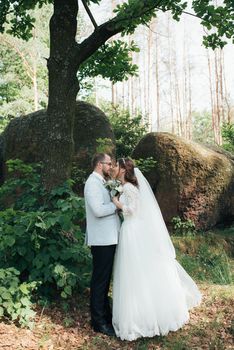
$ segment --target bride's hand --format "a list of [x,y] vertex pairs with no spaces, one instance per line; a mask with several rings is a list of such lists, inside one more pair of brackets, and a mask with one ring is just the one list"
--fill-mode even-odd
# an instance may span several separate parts
[[112,200],[114,204],[115,204],[118,209],[122,209],[122,205],[119,201],[117,196],[115,197],[113,197]]

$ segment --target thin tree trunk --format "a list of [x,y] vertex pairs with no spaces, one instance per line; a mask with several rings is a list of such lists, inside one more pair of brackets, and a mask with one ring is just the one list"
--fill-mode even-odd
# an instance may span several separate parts
[[34,110],[37,111],[38,109],[38,93],[37,76],[37,66],[36,57],[35,40],[36,36],[35,31],[35,27],[33,30],[33,36],[34,50],[34,54],[32,55],[33,65],[33,79],[34,97]]
[[222,58],[223,74],[223,78],[224,94],[224,98],[227,110],[227,112],[225,118],[225,122],[231,123],[231,109],[228,98],[227,87],[226,81],[225,66],[224,54],[224,50],[222,50]]
[[39,108],[38,107],[38,93],[37,76],[37,71],[36,62],[34,62],[33,67],[33,82],[34,98],[34,109],[36,112]]
[[147,69],[147,86],[146,93],[147,91],[146,97],[147,95],[146,104],[146,108],[148,116],[148,121],[150,129],[151,132],[152,130],[152,121],[151,102],[151,93],[150,89],[151,83],[150,85],[151,75],[151,54],[152,38],[152,34],[151,25],[150,25],[147,32]]
[[[191,140],[192,138],[192,94],[191,77],[191,65],[189,60],[188,65],[188,126],[189,124],[188,139]],[[189,56],[188,57],[189,59]]]
[[[156,31],[155,40],[155,45],[156,53],[155,51],[156,68],[156,72],[155,76],[156,82],[156,94],[157,100],[156,98],[157,104],[156,105],[157,123],[157,131],[161,130],[160,129],[160,92],[159,75],[159,40],[157,32]],[[155,23],[157,23],[156,20]],[[155,27],[157,30],[156,26]]]
[[220,104],[219,93],[220,95],[219,88],[219,74],[218,65],[218,61],[217,48],[214,53],[215,55],[215,94],[216,108],[216,112],[215,125],[214,123],[215,129],[215,141],[218,145],[219,144],[221,143],[220,136],[220,120],[221,122],[220,113]]
[[171,129],[172,133],[175,133],[175,126],[174,117],[173,98],[173,94],[172,69],[173,71],[172,64],[172,59],[171,46],[171,42],[170,37],[171,39],[170,21],[170,16],[168,13],[167,20],[167,24],[168,42],[168,53],[169,59],[168,64],[170,89],[170,103],[171,121]]
[[[111,83],[111,87],[112,99],[112,105],[113,107],[116,106],[117,102],[117,88],[116,83],[115,85],[112,81]],[[111,2],[111,10],[112,16],[114,12],[113,12],[116,6],[116,2],[117,1],[113,0]]]
[[186,46],[185,31],[185,27],[184,29],[183,48],[183,85],[182,89],[183,107],[183,122],[184,124],[183,131],[182,135],[186,138],[188,138],[188,127],[189,129],[188,120],[187,101],[188,97],[187,88],[188,81],[187,74],[187,63]]
[[215,137],[215,111],[214,102],[213,89],[212,78],[211,61],[209,51],[209,49],[207,49],[208,68],[209,73],[209,77],[210,93],[211,112],[212,114],[212,126],[214,134]]

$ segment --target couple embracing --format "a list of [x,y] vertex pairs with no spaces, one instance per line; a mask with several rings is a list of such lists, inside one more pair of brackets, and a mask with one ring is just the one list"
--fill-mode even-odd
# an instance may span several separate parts
[[[182,267],[176,260],[175,251],[168,232],[159,207],[149,184],[139,169],[135,168],[131,159],[121,157],[113,167],[111,157],[103,153],[94,155],[92,162],[93,172],[86,181],[84,195],[85,195],[87,226],[86,235],[86,242],[90,246],[93,260],[93,268],[90,293],[91,323],[93,330],[111,336],[115,335],[124,340],[134,340],[140,337],[152,337],[156,335],[165,335],[170,331],[175,331],[182,327],[189,319],[189,309],[200,304],[201,295],[195,283]],[[111,176],[121,181],[123,190],[122,195],[111,198],[105,182]],[[112,273],[113,269],[113,311],[109,303],[108,294]],[[118,214],[121,209],[124,219],[121,225]]]

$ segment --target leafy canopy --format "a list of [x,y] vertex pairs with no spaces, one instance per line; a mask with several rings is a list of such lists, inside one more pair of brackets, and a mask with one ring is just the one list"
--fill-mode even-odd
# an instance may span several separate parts
[[[148,25],[152,17],[156,17],[156,12],[160,10],[164,12],[171,11],[173,18],[178,21],[181,15],[188,7],[188,2],[180,0],[149,0],[145,1],[141,0],[129,0],[117,6],[114,11],[115,16],[109,23],[117,29],[124,35],[133,33],[136,28],[139,24]],[[233,0],[224,0],[222,5],[214,5],[213,1],[209,0],[193,0],[192,5],[193,15],[197,16],[201,20],[201,24],[206,28],[208,32],[204,39],[204,44],[213,48],[218,47],[222,47],[226,44],[226,40],[231,38],[234,43],[234,4]],[[19,1],[11,0],[1,0],[0,5],[0,33],[6,31],[15,36],[20,37],[26,40],[30,38],[32,29],[35,21],[29,10],[35,9],[36,6],[42,7],[44,4],[53,3],[53,0],[23,0]],[[101,0],[87,0],[88,5],[92,2],[100,5]],[[9,13],[13,15],[9,19]]]

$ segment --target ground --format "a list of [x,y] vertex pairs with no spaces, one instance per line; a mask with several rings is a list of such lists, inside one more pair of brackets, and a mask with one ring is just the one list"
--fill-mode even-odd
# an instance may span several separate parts
[[234,312],[234,293],[233,286],[227,286],[200,284],[199,286],[203,294],[203,299],[202,304],[191,312],[190,322],[180,330],[174,333],[172,331],[167,337],[162,337],[146,338],[131,342],[121,341],[115,338],[110,338],[92,331],[89,324],[88,291],[81,295],[68,306],[66,304],[58,306],[51,306],[47,308],[37,308],[37,316],[35,324],[32,330],[26,329],[21,329],[12,324],[0,323],[0,350],[76,350],[80,349],[85,350],[106,350],[111,349],[115,350],[119,349],[128,350],[150,350],[154,349],[171,350],[225,350],[234,349],[233,339],[234,331],[234,326],[232,319]]

